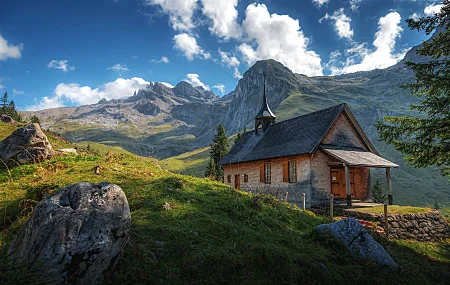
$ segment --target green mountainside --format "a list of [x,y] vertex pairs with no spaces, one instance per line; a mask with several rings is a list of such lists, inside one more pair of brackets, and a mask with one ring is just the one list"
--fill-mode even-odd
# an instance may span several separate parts
[[[24,117],[36,115],[40,118],[43,128],[56,132],[66,139],[73,142],[91,141],[112,146],[119,146],[135,154],[161,159],[163,167],[179,173],[202,176],[208,152],[203,149],[209,145],[219,124],[223,124],[229,137],[246,128],[250,130],[254,128],[254,118],[261,105],[263,86],[263,73],[267,74],[267,92],[270,106],[276,115],[278,122],[345,102],[350,108],[368,136],[382,156],[400,165],[398,169],[393,169],[393,193],[396,204],[431,205],[436,201],[450,205],[450,190],[448,178],[441,176],[434,168],[418,169],[405,165],[402,155],[380,140],[373,123],[387,115],[414,115],[409,108],[410,104],[418,101],[406,90],[402,90],[400,86],[413,80],[413,73],[401,62],[389,68],[335,76],[310,77],[294,73],[277,61],[271,60],[258,61],[243,74],[234,91],[220,98],[200,87],[194,87],[186,82],[181,82],[171,89],[159,83],[152,84],[132,96],[124,93],[124,99],[107,101],[102,99],[98,104],[76,107],[59,108],[32,112],[23,112]],[[415,47],[405,55],[407,59],[424,60],[414,52],[419,47]],[[372,179],[384,179],[384,173],[373,171]]]
[[[69,184],[84,181],[95,183],[103,181],[117,184],[125,191],[130,207],[132,222],[129,244],[113,275],[106,279],[105,284],[362,284],[449,284],[450,248],[447,241],[435,242],[389,241],[380,236],[373,236],[386,248],[402,269],[394,273],[388,269],[366,261],[352,258],[343,246],[332,241],[320,239],[312,233],[315,226],[328,221],[308,211],[304,212],[294,205],[282,203],[268,196],[255,196],[206,179],[174,174],[160,168],[157,160],[138,156],[125,151],[104,146],[91,144],[95,151],[76,155],[59,156],[36,164],[22,165],[10,169],[0,168],[0,249],[3,254],[12,239],[30,215],[37,202],[53,191]],[[75,146],[50,133],[46,133],[56,149]],[[4,139],[14,130],[16,126],[0,123],[0,139]],[[7,272],[0,271],[0,284],[11,284],[12,280],[1,280]],[[92,169],[99,165],[102,171],[97,176]],[[21,272],[18,280],[26,278],[26,271]]]

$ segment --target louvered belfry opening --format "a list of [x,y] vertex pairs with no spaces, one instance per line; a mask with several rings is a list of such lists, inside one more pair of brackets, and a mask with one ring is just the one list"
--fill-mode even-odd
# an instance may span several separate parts
[[262,131],[262,133],[266,133],[264,132],[271,126],[269,125],[275,124],[275,121],[276,117],[270,109],[266,92],[266,81],[265,79],[267,75],[265,73],[264,75],[263,100],[262,105],[260,110],[255,118],[255,133],[257,134]]

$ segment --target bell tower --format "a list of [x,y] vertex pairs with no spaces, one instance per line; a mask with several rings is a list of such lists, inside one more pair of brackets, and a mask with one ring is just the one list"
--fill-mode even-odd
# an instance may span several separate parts
[[276,116],[273,114],[269,107],[266,92],[266,80],[265,80],[267,75],[265,73],[263,74],[264,78],[264,84],[263,99],[262,106],[260,110],[255,118],[255,132],[257,135],[259,131],[259,127],[261,127],[262,133],[263,133],[267,130],[270,125],[275,123]]

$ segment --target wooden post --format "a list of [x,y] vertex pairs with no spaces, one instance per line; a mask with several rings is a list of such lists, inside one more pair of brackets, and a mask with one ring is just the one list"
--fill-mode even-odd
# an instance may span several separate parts
[[388,199],[388,203],[389,205],[393,205],[393,200],[391,186],[391,181],[390,168],[386,168],[386,181],[387,185]]
[[330,201],[330,216],[331,220],[333,219],[334,215],[334,196],[335,195],[331,194]]
[[287,203],[288,196],[288,192],[286,192],[284,202]]
[[303,207],[303,211],[305,211],[306,205],[306,196],[305,198],[306,194],[304,193],[302,193],[302,197]]
[[345,174],[346,188],[347,202],[347,206],[351,207],[352,205],[351,189],[350,178],[350,167],[347,165],[345,165]]
[[389,233],[388,216],[387,217],[388,210],[388,205],[386,204],[384,204],[384,216],[385,228],[384,230],[387,238],[389,238]]

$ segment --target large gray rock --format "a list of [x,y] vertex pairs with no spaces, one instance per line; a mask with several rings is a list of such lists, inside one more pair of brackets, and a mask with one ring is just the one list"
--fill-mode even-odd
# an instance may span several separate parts
[[373,239],[363,226],[355,218],[349,218],[329,224],[323,224],[316,227],[315,231],[321,235],[325,235],[342,242],[354,257],[366,259],[374,262],[378,264],[387,266],[393,269],[397,269],[398,265],[381,245]]
[[42,263],[43,275],[56,280],[56,284],[86,284],[93,285],[101,283],[105,275],[111,272],[123,254],[125,246],[129,240],[129,233],[131,221],[129,207],[125,194],[119,186],[106,183],[94,184],[82,182],[59,189],[38,204],[33,213],[13,241],[8,251],[19,261],[36,261]]
[[8,115],[4,114],[0,114],[0,121],[6,123],[15,123],[15,120],[11,119],[13,118]]
[[[18,129],[14,131],[11,135],[4,140],[0,142],[0,160],[6,161],[16,157],[17,155],[21,154],[21,160],[25,162],[35,160],[39,158],[46,158],[50,154],[52,147],[45,135],[38,124],[34,123]],[[46,157],[40,157],[44,155]]]

